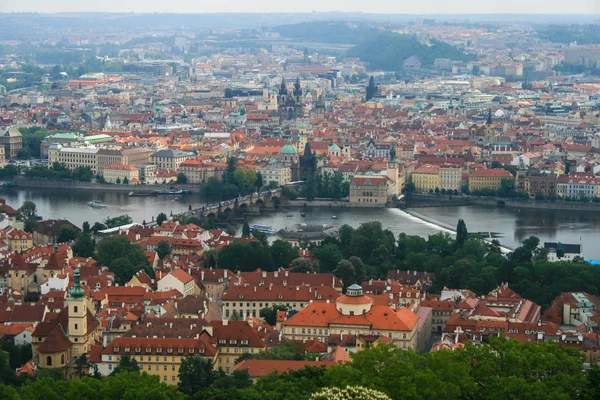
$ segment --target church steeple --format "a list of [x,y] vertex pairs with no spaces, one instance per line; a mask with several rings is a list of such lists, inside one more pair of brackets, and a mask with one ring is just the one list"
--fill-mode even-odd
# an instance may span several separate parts
[[487,122],[485,122],[489,125],[492,125],[493,124],[492,117],[492,111],[490,107],[488,111],[488,115]]
[[79,268],[76,268],[73,275],[74,281],[74,285],[70,292],[70,298],[74,300],[83,299],[84,295],[84,291],[80,284],[80,275]]
[[392,143],[389,155],[389,162],[396,162],[396,152],[395,147]]
[[282,77],[282,81],[280,86],[279,95],[287,95],[288,93],[287,86],[285,81],[285,77]]
[[294,96],[302,96],[302,89],[300,84],[299,75],[296,80],[296,82],[294,86],[294,90],[293,92]]

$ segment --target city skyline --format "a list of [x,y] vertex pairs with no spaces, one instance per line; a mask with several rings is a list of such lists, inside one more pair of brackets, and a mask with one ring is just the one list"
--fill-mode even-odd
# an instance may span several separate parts
[[349,12],[426,15],[431,14],[600,14],[600,2],[593,0],[580,0],[566,3],[557,1],[529,0],[525,1],[511,0],[488,2],[481,2],[474,0],[463,0],[458,3],[439,0],[429,0],[415,4],[405,4],[394,2],[366,3],[356,0],[332,0],[325,3],[314,0],[310,0],[299,3],[283,3],[272,0],[263,0],[256,2],[246,2],[239,0],[232,0],[225,2],[214,2],[206,0],[196,1],[184,0],[178,3],[178,8],[173,8],[171,4],[157,1],[128,0],[124,1],[108,0],[101,3],[88,1],[83,2],[76,0],[59,0],[52,2],[37,0],[30,0],[22,2],[10,2],[0,5],[0,12],[36,12],[45,13],[68,12],[137,12],[141,13],[152,12],[195,13],[231,13],[235,12],[272,13],[284,12],[289,13],[328,12],[334,11]]

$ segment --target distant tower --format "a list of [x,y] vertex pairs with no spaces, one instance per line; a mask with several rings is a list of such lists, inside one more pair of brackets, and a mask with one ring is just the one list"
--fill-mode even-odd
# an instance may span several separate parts
[[323,95],[319,95],[317,99],[317,101],[314,108],[315,116],[316,119],[324,119],[325,115],[325,103],[323,97]]
[[278,107],[278,111],[280,118],[280,122],[287,120],[294,120],[297,118],[302,116],[302,90],[300,84],[299,77],[296,81],[292,95],[289,94],[285,81],[283,77],[277,99]]
[[304,147],[304,152],[302,156],[300,156],[299,163],[299,180],[305,180],[315,175],[317,168],[317,160],[316,156],[312,151],[309,143],[307,142]]

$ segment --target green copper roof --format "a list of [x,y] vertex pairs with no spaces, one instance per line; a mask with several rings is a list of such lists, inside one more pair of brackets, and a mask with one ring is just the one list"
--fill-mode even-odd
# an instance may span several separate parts
[[73,299],[82,299],[84,296],[84,291],[82,287],[80,285],[80,275],[79,268],[76,268],[73,275],[74,279],[74,285],[72,289],[70,291],[70,298]]
[[289,143],[282,147],[280,154],[285,155],[294,155],[298,154],[296,147]]

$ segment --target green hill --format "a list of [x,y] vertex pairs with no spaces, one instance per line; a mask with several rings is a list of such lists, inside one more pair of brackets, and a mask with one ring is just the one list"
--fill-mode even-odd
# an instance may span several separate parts
[[466,54],[455,47],[440,41],[432,41],[430,45],[424,44],[420,42],[413,36],[385,32],[374,35],[370,35],[360,43],[349,51],[348,55],[352,57],[358,57],[369,64],[373,68],[396,71],[402,68],[402,63],[408,58],[414,55],[418,58],[424,66],[431,66],[436,58],[447,58],[452,60],[469,61],[476,59],[474,55]]
[[411,35],[398,34],[370,27],[365,24],[336,21],[323,22],[319,21],[277,26],[272,29],[283,37],[301,40],[328,43],[355,44],[356,46],[349,50],[348,56],[357,57],[364,61],[369,63],[372,68],[396,71],[402,68],[402,62],[415,54],[424,66],[431,66],[436,58],[447,58],[452,60],[467,61],[475,60],[476,56],[466,54],[457,48],[444,42],[432,40],[430,45],[424,44]]
[[274,26],[273,31],[278,33],[283,37],[317,42],[347,44],[356,44],[368,36],[377,33],[376,29],[352,23],[337,21],[330,21],[320,22],[314,21],[288,25]]

